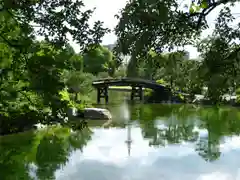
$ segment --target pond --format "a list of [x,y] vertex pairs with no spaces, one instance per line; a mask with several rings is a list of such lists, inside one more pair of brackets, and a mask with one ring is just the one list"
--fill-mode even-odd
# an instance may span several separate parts
[[238,109],[226,107],[219,108],[205,107],[197,107],[188,105],[130,104],[123,102],[119,104],[105,106],[110,110],[113,115],[114,127],[104,128],[100,126],[90,125],[82,131],[71,132],[68,128],[53,127],[46,129],[37,131],[33,131],[2,137],[0,139],[0,180],[26,180],[30,179],[49,180],[53,179],[62,180],[143,180],[149,179],[154,180],[234,180],[240,179],[240,165],[237,159],[240,157],[240,112]]

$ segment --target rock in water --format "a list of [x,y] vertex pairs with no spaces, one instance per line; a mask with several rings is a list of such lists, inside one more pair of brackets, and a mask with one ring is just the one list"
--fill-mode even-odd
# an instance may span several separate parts
[[112,116],[110,112],[108,111],[110,110],[99,108],[85,108],[84,111],[84,118],[89,119],[94,119],[107,120],[111,120],[112,118]]
[[69,117],[79,117],[87,119],[92,119],[107,120],[111,120],[112,118],[112,116],[110,112],[108,111],[110,110],[99,108],[86,108],[81,112],[80,112],[75,108],[69,108],[67,113]]

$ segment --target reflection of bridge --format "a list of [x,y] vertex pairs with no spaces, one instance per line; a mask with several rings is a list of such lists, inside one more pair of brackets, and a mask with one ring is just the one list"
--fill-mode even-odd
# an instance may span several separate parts
[[132,87],[131,94],[131,100],[134,100],[135,97],[139,97],[140,100],[144,99],[143,98],[143,88],[146,88],[151,89],[161,94],[161,95],[168,96],[170,89],[164,86],[159,84],[154,81],[147,80],[134,78],[122,78],[118,79],[106,78],[107,79],[102,79],[94,81],[92,84],[97,90],[97,100],[99,104],[101,99],[101,98],[105,98],[106,103],[108,103],[108,90],[109,86],[130,86]]

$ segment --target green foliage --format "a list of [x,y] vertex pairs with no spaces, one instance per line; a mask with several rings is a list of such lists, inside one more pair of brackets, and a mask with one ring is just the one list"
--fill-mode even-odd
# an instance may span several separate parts
[[[83,10],[84,6],[82,1],[31,1],[24,2],[9,0],[1,3],[0,10],[0,56],[1,60],[0,67],[0,99],[1,97],[0,108],[1,116],[0,123],[1,127],[0,134],[21,131],[27,126],[38,122],[49,123],[56,120],[60,121],[66,117],[66,110],[69,106],[72,106],[72,102],[67,99],[66,92],[64,97],[61,92],[65,91],[66,84],[63,77],[66,71],[77,72],[83,71],[83,59],[81,54],[76,54],[73,49],[68,43],[67,34],[72,36],[73,40],[80,46],[81,53],[93,50],[101,43],[101,39],[108,30],[102,27],[102,22],[99,21],[94,24],[93,28],[89,28],[88,21],[94,11],[90,10]],[[89,76],[85,76],[76,80],[82,83],[82,91],[86,92],[89,87],[83,79]],[[39,42],[35,40],[38,35],[43,37],[45,41]],[[34,29],[35,25],[41,28]]]
[[96,76],[100,79],[105,78],[109,78],[110,77],[108,72],[99,72],[98,76]]
[[178,93],[178,96],[181,100],[185,100],[184,96],[182,95],[184,94]]
[[60,96],[60,98],[61,102],[66,103],[68,104],[66,105],[70,108],[71,108],[73,107],[78,109],[79,110],[83,110],[84,106],[83,104],[76,103],[76,102],[72,100],[68,91],[67,90],[67,89],[64,90],[59,92]]
[[[75,107],[79,109],[81,109],[86,106],[85,105],[86,103],[89,107],[92,102],[92,98],[89,98],[92,96],[93,90],[92,83],[93,81],[96,77],[89,73],[85,73],[81,71],[66,71],[63,76],[63,78],[68,90],[67,90],[69,94],[70,92],[69,98],[73,101],[74,101],[72,106],[71,104],[71,107]],[[81,102],[81,104],[78,103]]]
[[[200,35],[203,30],[207,29],[207,23],[204,18],[214,9],[224,4],[230,4],[235,5],[238,0],[214,1],[208,1],[204,0],[200,1],[193,1],[189,8],[189,12],[182,8],[177,0],[162,1],[158,0],[146,1],[135,0],[127,3],[118,16],[119,22],[115,29],[118,39],[116,49],[118,53],[129,54],[136,56],[145,56],[152,47],[155,50],[162,51],[165,49],[171,49],[174,47],[189,44],[194,44],[194,41],[199,38]],[[222,11],[222,12],[219,16],[223,21],[221,22],[230,22],[222,15],[227,15],[227,13]],[[222,6],[221,9],[226,9],[228,6]],[[217,26],[215,30],[219,30]]]
[[121,66],[115,71],[114,76],[114,77],[118,78],[119,77],[126,77],[126,67],[125,66]]
[[[208,88],[208,92],[207,96],[214,102],[219,101],[224,94],[230,92],[230,88],[235,88],[238,83],[239,76],[238,72],[239,68],[239,57],[235,55],[233,56],[232,52],[236,50],[233,44],[229,44],[225,38],[224,39],[217,37],[218,38],[205,39],[199,46],[200,53],[202,51],[203,62],[200,68],[201,77],[205,83]],[[207,47],[203,46],[207,43]]]
[[[131,55],[128,71],[134,76],[138,76],[148,79],[164,79],[173,90],[181,90],[189,93],[192,97],[196,94],[201,93],[203,88],[207,87],[207,92],[206,96],[214,103],[221,101],[223,95],[227,93],[232,94],[239,84],[239,42],[235,40],[239,38],[239,29],[240,25],[232,13],[229,5],[234,6],[238,0],[214,1],[209,1],[205,0],[197,1],[192,1],[191,6],[183,10],[178,1],[174,0],[166,1],[155,0],[151,1],[146,1],[134,0],[128,2],[117,17],[119,18],[119,22],[115,29],[118,39],[116,47],[116,53],[127,55]],[[175,47],[179,48],[186,45],[192,45],[196,46],[201,54],[201,61],[192,61],[184,59],[184,54],[180,51],[172,51]],[[216,18],[216,22],[214,30],[211,36],[206,39],[200,39],[201,33],[208,28],[206,18],[215,8],[220,8],[220,13]],[[169,53],[162,53],[165,51],[169,51]]]
[[166,86],[168,84],[162,79],[158,79],[160,80],[156,80],[156,83]]
[[117,17],[119,18],[119,22],[115,30],[118,37],[117,47],[116,48],[118,52],[125,54],[129,54],[133,55],[137,57],[138,55],[142,56],[146,55],[151,48],[155,50],[162,50],[166,48],[170,48],[190,43],[192,39],[196,38],[201,30],[197,31],[193,26],[193,24],[198,21],[191,17],[190,13],[185,13],[178,7],[178,3],[176,0],[162,1],[159,0],[147,1],[134,0],[127,3],[127,5],[122,9],[121,14]]
[[[63,166],[68,162],[70,154],[75,150],[80,150],[81,152],[83,148],[91,138],[92,132],[86,128],[82,130],[75,130],[73,133],[69,128],[56,126],[53,126],[33,132],[33,131],[0,137],[0,180],[24,179],[28,180],[33,179],[32,174],[30,174],[33,163],[37,167],[36,172],[36,178],[45,180],[46,179],[55,179],[55,173],[59,168]],[[72,123],[72,129],[76,128],[77,124]]]
[[237,99],[236,99],[238,104],[239,102],[240,104],[240,89],[239,87],[236,91],[236,93]]
[[81,93],[82,94],[86,94],[90,93],[93,89],[92,84],[92,82],[95,78],[92,74],[88,73],[84,73],[80,71],[68,71],[70,72],[66,72],[64,77],[63,78],[65,79],[65,83],[69,89],[73,92]]
[[98,47],[90,50],[86,53],[85,53],[83,57],[84,63],[84,72],[93,73],[91,74],[97,75],[101,72],[105,72],[114,71],[115,66],[112,52],[110,51],[106,48],[102,46],[100,46]]
[[[236,21],[229,7],[222,5],[212,36],[200,41],[201,32],[207,28],[206,16],[221,5],[236,4],[237,0],[211,1],[193,1],[187,12],[180,8],[177,0],[162,1],[158,0],[147,1],[137,0],[129,1],[118,16],[119,22],[115,29],[118,38],[114,54],[106,48],[100,45],[101,39],[109,30],[103,27],[100,21],[95,22],[91,29],[88,21],[92,14],[93,10],[86,10],[82,1],[61,0],[57,1],[28,1],[24,2],[12,0],[6,0],[1,3],[0,10],[0,99],[0,111],[1,115],[0,124],[0,133],[16,132],[22,130],[25,125],[40,122],[60,121],[66,117],[66,109],[70,106],[85,106],[75,103],[72,97],[75,92],[77,99],[86,99],[92,90],[91,83],[95,76],[129,76],[134,77],[138,76],[148,79],[162,79],[171,87],[173,91],[178,90],[185,91],[192,95],[200,93],[205,86],[207,90],[206,96],[215,103],[221,100],[224,94],[234,92],[240,81],[239,44],[235,39],[240,37],[239,28],[239,23],[234,26],[230,25]],[[201,54],[202,62],[186,60],[184,51],[171,51],[175,47],[183,46],[189,44],[196,45]],[[120,67],[122,55],[131,55],[131,59],[126,69]],[[72,37],[73,41],[80,46],[80,53],[74,52],[73,48],[69,45],[67,35]],[[40,35],[44,40],[40,42],[35,39]],[[163,53],[166,49],[171,52]]]
[[153,91],[152,89],[146,88],[144,90],[144,96],[150,97],[152,95]]
[[70,58],[70,64],[73,69],[77,71],[83,71],[83,57],[81,55],[75,54]]

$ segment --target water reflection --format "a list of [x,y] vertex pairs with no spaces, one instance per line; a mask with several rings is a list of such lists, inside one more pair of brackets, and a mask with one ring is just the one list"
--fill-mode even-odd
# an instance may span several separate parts
[[124,120],[125,121],[129,121],[130,120],[130,116],[129,107],[126,99],[125,98],[123,102],[120,106],[120,112],[119,110],[120,113],[120,117],[121,115]]
[[235,145],[235,141],[239,141],[239,138],[235,137],[231,139],[227,139],[226,144],[224,143],[221,150],[224,154],[223,157],[214,163],[208,163],[198,156],[194,149],[194,144],[185,142],[180,145],[182,146],[172,145],[174,144],[169,145],[164,148],[156,148],[148,146],[148,141],[143,139],[142,137],[140,128],[133,128],[132,133],[134,138],[134,142],[131,150],[132,152],[130,157],[127,157],[126,146],[124,143],[125,136],[125,131],[122,129],[109,130],[106,134],[106,131],[98,129],[94,130],[94,134],[92,139],[82,153],[78,151],[72,155],[72,162],[66,165],[63,169],[56,172],[56,177],[62,180],[67,178],[77,180],[80,176],[83,180],[87,179],[92,180],[96,179],[105,180],[103,179],[109,180],[113,177],[116,179],[126,179],[143,180],[148,178],[172,180],[185,179],[194,180],[209,177],[208,179],[214,180],[213,176],[220,175],[228,176],[228,180],[231,180],[230,176],[234,177],[238,174],[239,163],[235,159],[239,154],[239,150],[234,149]]
[[161,179],[176,180],[182,179],[195,180],[210,180],[219,179],[236,180],[240,166],[237,160],[240,153],[240,113],[238,109],[232,108],[196,108],[191,106],[169,105],[128,105],[124,102],[122,106],[108,106],[109,110],[113,113],[114,121],[117,122],[114,127],[107,129],[92,126],[81,131],[72,131],[68,128],[53,127],[43,130],[13,135],[0,138],[0,180],[30,179],[85,180],[109,180],[113,177],[118,180],[144,180],[148,178],[155,180]]
[[54,127],[36,132],[30,132],[13,135],[0,138],[0,180],[12,180],[21,179],[25,180],[32,179],[55,179],[55,174],[56,170],[61,168],[66,165],[70,156],[71,152],[77,149],[82,150],[83,146],[86,145],[87,141],[91,139],[91,131],[85,130],[80,132],[78,131],[73,133],[67,128]]

